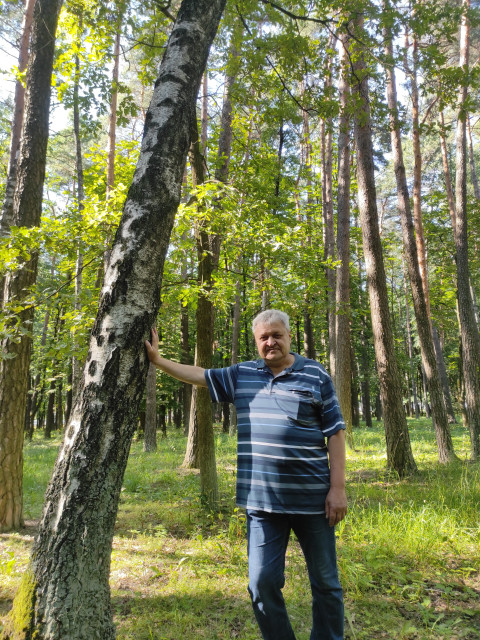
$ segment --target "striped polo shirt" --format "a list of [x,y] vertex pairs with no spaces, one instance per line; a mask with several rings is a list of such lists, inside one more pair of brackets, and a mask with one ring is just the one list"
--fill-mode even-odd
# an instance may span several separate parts
[[245,508],[270,512],[315,514],[324,513],[325,498],[330,486],[330,476],[326,443],[327,438],[345,427],[331,379],[323,367],[316,361],[295,354],[294,364],[275,377],[262,359],[238,364],[226,368],[205,370],[205,376],[213,402],[231,402],[236,406],[238,429],[237,464],[237,504]]

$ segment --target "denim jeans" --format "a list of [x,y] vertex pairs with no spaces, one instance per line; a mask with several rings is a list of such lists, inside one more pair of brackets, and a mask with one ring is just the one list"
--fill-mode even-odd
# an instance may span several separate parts
[[248,551],[249,565],[249,590],[255,615],[264,640],[295,640],[295,635],[292,629],[281,590],[285,583],[284,571],[286,552],[291,529],[296,534],[305,557],[312,591],[312,602],[313,624],[310,640],[342,640],[344,620],[343,593],[338,577],[336,557],[334,528],[329,526],[324,514],[312,515],[272,513],[249,510],[247,516]]

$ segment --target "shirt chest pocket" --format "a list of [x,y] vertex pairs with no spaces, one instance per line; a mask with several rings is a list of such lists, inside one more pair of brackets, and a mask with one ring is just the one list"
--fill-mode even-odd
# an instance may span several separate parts
[[290,418],[304,426],[308,426],[312,427],[320,425],[323,405],[321,394],[317,391],[299,387],[289,386],[277,390],[275,394],[276,403],[279,409]]

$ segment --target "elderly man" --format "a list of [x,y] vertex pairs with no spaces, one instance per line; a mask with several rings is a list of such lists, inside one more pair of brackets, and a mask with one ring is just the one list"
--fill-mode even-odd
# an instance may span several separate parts
[[296,534],[305,557],[312,591],[313,625],[310,640],[339,640],[343,638],[343,595],[337,572],[334,526],[345,517],[347,510],[345,487],[345,427],[330,377],[320,364],[290,351],[291,339],[288,315],[281,311],[268,309],[254,319],[252,328],[260,359],[221,369],[208,369],[175,363],[158,356],[158,333],[152,330],[152,343],[145,342],[150,361],[163,371],[184,382],[208,387],[214,402],[228,401],[236,405],[238,422],[237,479],[237,505],[245,507],[247,514],[249,573],[249,591],[258,625],[265,640],[295,640],[283,597],[285,557],[291,529]]

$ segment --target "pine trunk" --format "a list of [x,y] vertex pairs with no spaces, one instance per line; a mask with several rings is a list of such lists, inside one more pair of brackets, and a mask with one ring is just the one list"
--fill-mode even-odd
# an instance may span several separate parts
[[115,637],[110,600],[109,577],[112,540],[122,480],[145,386],[148,362],[143,345],[155,320],[160,302],[161,275],[175,213],[178,206],[186,156],[190,142],[190,123],[194,115],[199,84],[224,6],[224,0],[184,0],[166,47],[146,119],[141,152],[109,260],[98,313],[92,333],[82,389],[77,399],[47,493],[42,517],[30,564],[14,603],[14,609],[4,633],[5,638],[45,640],[93,640],[109,640]]
[[340,110],[338,144],[338,182],[337,205],[337,256],[340,264],[337,270],[336,283],[336,348],[335,385],[341,410],[346,424],[348,443],[353,447],[352,418],[351,357],[350,321],[351,317],[350,308],[350,131],[348,69],[348,52],[343,41],[340,45],[341,57],[341,71],[339,87],[340,97]]
[[[374,341],[387,448],[387,466],[402,476],[416,471],[401,395],[402,385],[396,358],[392,331],[382,247],[378,222],[378,218],[368,88],[368,74],[362,51],[355,51],[356,60],[353,66],[352,91],[356,99],[355,118],[355,138],[357,154],[357,174],[359,209],[362,232]],[[363,18],[359,18],[360,34],[363,30]]]
[[[17,167],[18,159],[20,148],[21,134],[24,116],[25,94],[23,83],[18,79],[15,84],[14,111],[11,129],[10,148],[4,197],[0,219],[0,238],[4,237],[8,235],[13,218],[14,208],[14,195],[16,183]],[[24,72],[27,66],[29,51],[30,36],[32,28],[34,7],[36,0],[26,0],[25,8],[22,26],[22,33],[20,41],[18,63],[18,70],[20,73]],[[0,304],[3,290],[3,286],[0,286]]]
[[[439,462],[444,463],[456,459],[454,452],[434,348],[431,323],[428,306],[428,286],[425,263],[422,267],[424,271],[422,279],[420,270],[417,244],[423,237],[422,229],[418,229],[421,237],[416,239],[405,170],[398,112],[395,72],[392,65],[388,65],[386,69],[387,79],[387,96],[394,167],[397,189],[397,198],[402,230],[405,257],[410,283],[423,364],[432,406],[432,414],[438,448]],[[385,54],[392,61],[393,55],[392,35],[384,28]],[[414,182],[416,188],[415,199],[419,200],[418,173]],[[421,256],[425,256],[424,244],[420,248]]]
[[[51,82],[56,27],[61,6],[61,0],[38,0],[35,6],[32,29],[32,41],[30,59],[27,71],[24,126],[18,163],[12,222],[17,226],[34,227],[40,224],[48,135]],[[1,341],[0,350],[8,354],[9,358],[0,360],[0,531],[22,527],[23,443],[25,410],[31,350],[31,337],[25,331],[30,331],[33,320],[33,306],[28,304],[19,317],[22,335],[18,341],[5,338]],[[22,267],[7,274],[4,287],[4,302],[20,304],[36,280],[38,256],[34,252]]]
[[467,13],[470,6],[470,0],[464,0],[463,5],[464,10],[460,34],[460,67],[465,74],[460,87],[457,106],[458,113],[456,135],[455,232],[458,301],[463,361],[463,373],[466,409],[471,442],[471,458],[476,461],[480,455],[480,385],[479,368],[480,360],[478,327],[476,323],[470,284],[470,274],[468,250],[467,168],[466,114],[467,92],[467,76],[469,61],[469,27]]

